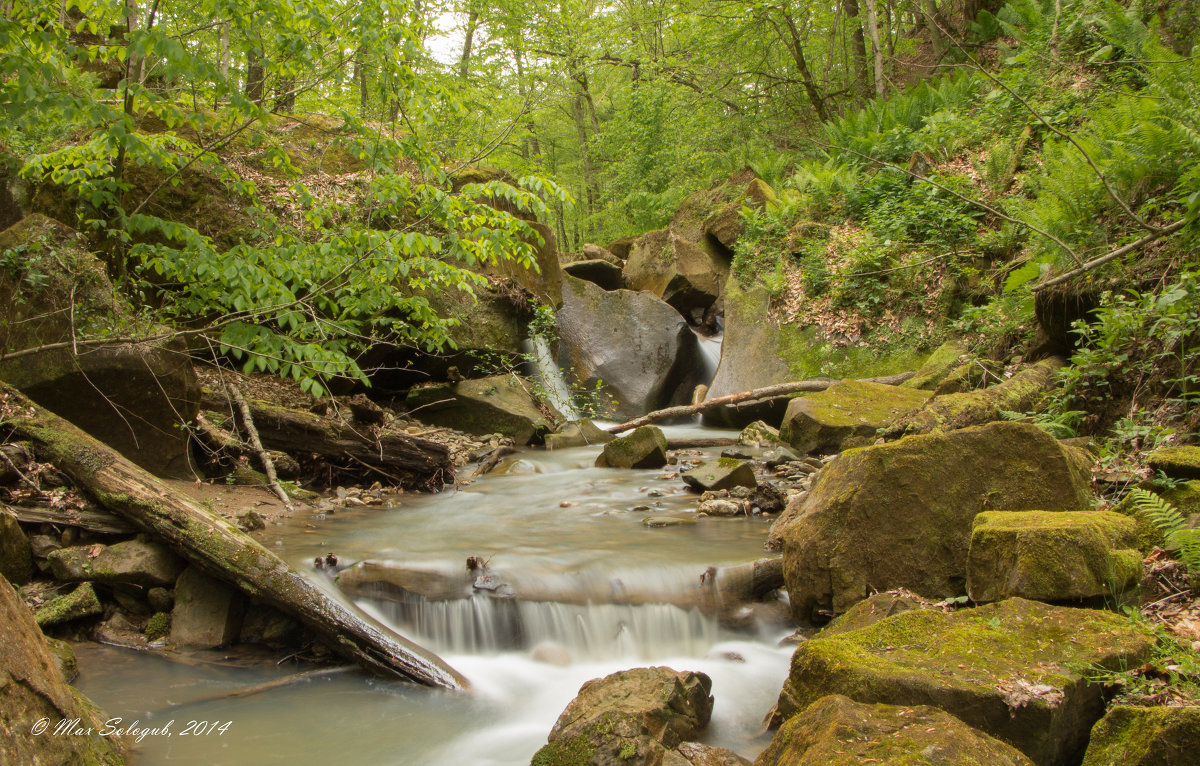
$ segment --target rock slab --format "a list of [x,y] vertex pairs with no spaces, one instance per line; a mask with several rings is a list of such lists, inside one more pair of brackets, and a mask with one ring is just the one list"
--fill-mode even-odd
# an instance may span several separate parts
[[1172,766],[1193,762],[1200,754],[1200,707],[1135,707],[1117,704],[1094,726],[1082,766]]
[[625,435],[608,442],[595,462],[596,467],[627,468],[656,468],[666,465],[667,438],[660,428],[652,426],[642,426]]
[[845,379],[823,391],[795,398],[789,402],[780,430],[780,439],[802,453],[813,452],[831,453],[838,452],[850,437],[873,440],[879,430],[890,425],[906,414],[922,406],[931,396],[930,392],[918,389]]
[[915,610],[892,616],[865,628],[827,637],[819,636],[800,645],[793,657],[790,675],[780,695],[778,710],[787,719],[828,694],[841,694],[861,703],[936,706],[978,729],[1019,749],[1038,766],[1055,766],[1078,763],[1086,747],[1091,726],[1104,714],[1103,689],[1087,682],[1079,668],[1093,665],[1111,668],[1136,666],[1151,652],[1155,639],[1136,629],[1128,619],[1105,611],[1052,606],[1022,599],[1010,599],[1000,603],[948,613],[937,610]]
[[242,620],[241,602],[239,594],[224,584],[208,577],[192,567],[187,567],[176,582],[175,601],[171,617],[170,638],[176,645],[203,648],[214,648],[229,645],[238,637]]

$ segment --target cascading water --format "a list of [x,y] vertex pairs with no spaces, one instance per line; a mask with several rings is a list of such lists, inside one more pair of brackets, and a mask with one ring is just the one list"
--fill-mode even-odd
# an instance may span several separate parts
[[[511,583],[517,598],[473,597],[414,605],[361,597],[357,602],[368,612],[442,656],[472,682],[472,693],[457,695],[367,678],[357,672],[309,681],[242,698],[214,698],[288,672],[271,664],[244,669],[170,662],[159,657],[91,646],[80,651],[80,687],[112,715],[150,727],[174,720],[176,730],[190,720],[233,721],[223,737],[146,738],[141,744],[140,764],[242,764],[268,762],[419,765],[524,766],[544,742],[557,717],[585,681],[648,663],[707,673],[712,678],[715,707],[704,741],[753,757],[765,744],[758,731],[786,676],[790,650],[775,645],[787,628],[770,626],[748,631],[731,630],[700,610],[654,601],[696,589],[697,576],[710,566],[736,565],[759,558],[767,522],[750,518],[710,520],[659,530],[640,523],[650,514],[687,515],[696,501],[659,470],[594,469],[598,446],[549,451],[530,450],[508,458],[532,468],[530,472],[495,473],[471,485],[430,496],[405,495],[396,509],[346,508],[319,518],[300,516],[261,537],[297,568],[307,567],[316,554],[335,550],[343,560],[384,560],[463,573],[467,556],[481,556]],[[667,427],[672,438],[715,434],[692,425]],[[538,597],[522,600],[535,584]]]
[[569,388],[554,358],[548,340],[543,335],[535,335],[521,342],[521,350],[534,361],[533,378],[540,386],[550,404],[568,420],[579,420],[579,414],[572,402]]
[[706,386],[711,384],[720,362],[723,339],[723,335],[717,335],[707,336],[696,333],[704,361],[704,365],[700,379]]

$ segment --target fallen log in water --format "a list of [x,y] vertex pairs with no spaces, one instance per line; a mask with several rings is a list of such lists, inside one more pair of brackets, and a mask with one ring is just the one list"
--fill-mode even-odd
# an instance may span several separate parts
[[[828,378],[777,384],[761,388],[714,398],[698,404],[671,407],[651,412],[634,419],[608,428],[609,433],[618,434],[648,424],[672,418],[693,416],[718,407],[752,402],[800,393],[817,392],[825,390],[841,380]],[[914,376],[916,372],[906,372],[895,375],[864,379],[865,381],[889,385],[898,385]]]
[[170,546],[199,569],[298,619],[329,644],[330,648],[374,674],[450,689],[467,688],[467,681],[440,658],[336,600],[233,525],[176,491],[67,421],[39,407],[8,385],[0,383],[0,420],[15,437],[31,441],[38,458],[52,462],[99,503]]
[[[448,449],[441,443],[411,435],[396,428],[369,426],[355,426],[310,412],[285,408],[249,399],[249,410],[264,448],[299,455],[315,454],[335,462],[349,460],[401,484],[408,489],[440,489],[442,484],[454,478]],[[232,407],[221,395],[206,390],[202,398],[201,408],[232,416]]]
[[339,572],[337,585],[350,596],[374,598],[404,603],[437,602],[465,599],[478,595],[529,602],[544,602],[582,606],[602,604],[628,605],[669,604],[684,609],[696,608],[707,614],[722,618],[750,602],[761,600],[771,592],[784,586],[782,557],[770,557],[742,564],[711,568],[683,585],[671,588],[617,580],[588,581],[575,577],[568,578],[516,576],[507,577],[495,572],[487,573],[492,582],[487,590],[474,589],[477,574],[451,567],[402,565],[378,561],[364,561]]

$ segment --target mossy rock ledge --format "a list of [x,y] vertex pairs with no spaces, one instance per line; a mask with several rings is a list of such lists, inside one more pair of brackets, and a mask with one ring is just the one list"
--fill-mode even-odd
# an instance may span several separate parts
[[1135,707],[1120,705],[1113,707],[1102,720],[1094,726],[1082,766],[1176,766],[1180,764],[1193,763],[1200,757],[1200,707]]
[[975,602],[991,602],[1014,596],[1049,602],[1066,602],[1118,597],[1137,585],[1142,576],[1142,556],[1137,547],[1138,531],[1134,520],[1118,513],[1095,511],[1067,512],[997,512],[981,513],[974,518],[967,568],[967,591]]
[[959,368],[963,358],[970,351],[963,341],[955,339],[946,342],[934,350],[922,366],[918,369],[913,377],[900,385],[909,388],[933,391],[954,371]]
[[633,668],[587,682],[559,717],[548,738],[548,743],[532,757],[532,766],[633,766],[678,761],[663,761],[669,751],[694,738],[707,726],[712,711],[711,680],[702,673],[676,671],[666,667]]
[[852,436],[864,440],[874,438],[879,430],[888,426],[904,415],[922,406],[932,396],[929,391],[855,380],[844,380],[823,391],[795,398],[789,402],[780,430],[780,439],[800,452],[814,452],[831,453],[839,451]]
[[1127,667],[1141,663],[1153,648],[1153,638],[1136,629],[1126,618],[1104,611],[1047,605],[1023,599],[1010,599],[1000,603],[948,613],[937,610],[915,610],[889,617],[868,627],[830,636],[818,636],[798,647],[777,706],[782,717],[788,719],[826,695],[841,694],[861,703],[935,706],[1019,750],[1039,766],[1077,764],[1087,746],[1090,728],[1104,713],[1103,689],[1087,683],[1078,668],[1095,665],[1108,668]]
[[1180,479],[1200,479],[1200,446],[1177,446],[1159,449],[1149,455],[1146,462],[1154,470],[1164,472],[1168,477]]
[[990,509],[1068,511],[1086,510],[1091,506],[1090,461],[1081,450],[1065,445],[1029,423],[999,422],[947,433],[908,437],[891,443],[845,451],[821,470],[807,496],[797,501],[796,518],[782,530],[786,581],[796,621],[807,624],[842,612],[872,592],[904,587],[930,599],[964,595],[972,522],[977,514]]
[[887,764],[919,764],[931,766],[1030,766],[1031,761],[1018,750],[971,727],[944,711],[928,706],[907,707],[894,705],[858,703],[842,695],[830,695],[821,698],[786,722],[756,761],[754,766],[855,766],[866,763]]

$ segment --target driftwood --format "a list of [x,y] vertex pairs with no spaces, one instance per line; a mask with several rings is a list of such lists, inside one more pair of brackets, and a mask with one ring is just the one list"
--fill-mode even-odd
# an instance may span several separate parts
[[[415,436],[394,428],[358,427],[310,412],[289,409],[249,399],[248,405],[263,446],[269,450],[276,450],[295,455],[317,455],[334,462],[353,463],[400,483],[408,489],[439,489],[444,482],[454,478],[448,449],[440,443]],[[232,415],[230,404],[219,395],[206,391],[202,399],[201,408]]]
[[8,385],[0,383],[0,398],[6,410],[5,426],[32,444],[38,456],[53,463],[104,506],[165,543],[199,569],[298,619],[339,653],[373,674],[451,689],[466,688],[466,680],[437,656],[400,636],[326,593],[232,524],[186,496],[180,494],[72,424],[39,407]]
[[59,526],[70,526],[94,533],[111,534],[133,534],[137,529],[123,518],[106,512],[70,509],[55,509],[48,506],[28,506],[3,504],[3,507],[13,513],[20,522],[31,524],[47,523]]
[[728,447],[737,445],[737,440],[732,438],[676,438],[678,439],[667,439],[667,450],[693,449],[719,447]]
[[238,388],[231,384],[227,384],[227,389],[241,417],[242,423],[246,431],[249,443],[256,454],[264,470],[268,486],[289,511],[295,510],[291,500],[279,483],[275,468],[274,462],[265,449],[255,426],[250,407]]
[[173,708],[206,704],[211,702],[242,698],[319,678],[342,675],[357,668],[349,665],[314,669],[293,674],[273,679],[254,685],[240,688],[230,691],[217,693],[175,704],[169,707]]
[[517,578],[511,579],[491,573],[501,585],[491,590],[476,590],[473,586],[477,575],[464,569],[429,566],[408,566],[376,561],[361,562],[338,573],[337,584],[344,592],[355,597],[370,597],[402,603],[450,601],[480,595],[529,602],[550,602],[574,605],[605,604],[633,605],[670,604],[685,609],[697,608],[707,614],[723,616],[784,586],[782,558],[774,557],[736,565],[710,568],[686,586],[667,590],[639,587],[638,583],[607,582],[585,584],[575,580]]
[[[822,391],[839,382],[841,379],[815,379],[802,381],[778,384],[735,394],[731,394],[707,400],[699,404],[671,407],[651,412],[629,421],[605,429],[610,433],[618,434],[647,424],[678,417],[688,417],[721,407],[780,397],[798,393],[817,392]],[[914,376],[916,372],[906,372],[895,375],[864,379],[864,381],[892,385],[897,385]]]

